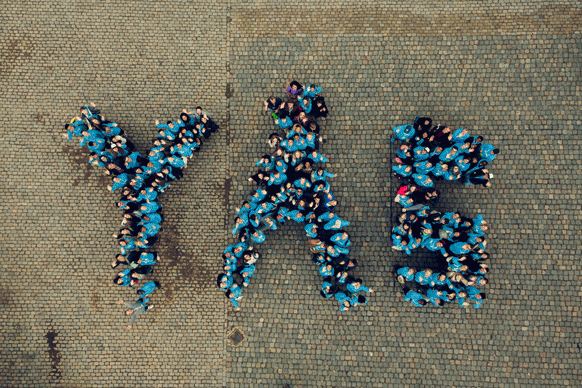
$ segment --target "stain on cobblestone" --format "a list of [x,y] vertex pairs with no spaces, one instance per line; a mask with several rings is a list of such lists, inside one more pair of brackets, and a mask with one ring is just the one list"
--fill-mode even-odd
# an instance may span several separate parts
[[51,364],[52,369],[49,375],[53,381],[51,382],[60,381],[62,377],[62,372],[60,364],[61,358],[60,352],[57,348],[58,342],[55,340],[58,335],[58,333],[51,328],[45,336],[49,348],[48,352]]
[[12,296],[10,290],[5,287],[1,286],[0,287],[0,305],[7,305],[11,302],[12,298]]
[[231,119],[230,112],[230,99],[227,100],[227,105],[226,109],[227,111],[225,115],[224,127],[225,129],[225,138],[226,146],[229,147],[231,143],[232,133],[231,135],[230,124],[230,117]]
[[26,60],[31,58],[34,45],[31,41],[25,38],[22,39],[15,38],[6,40],[4,46],[0,40],[0,57],[2,60],[0,63],[0,75],[8,72],[18,64],[16,63],[23,64]]
[[230,99],[231,98],[234,96],[234,89],[232,87],[231,83],[227,83],[226,85],[226,89],[225,94],[226,98]]
[[91,301],[91,306],[96,309],[100,308],[99,307],[99,303],[101,302],[101,299],[98,293],[97,289],[97,285],[94,285],[92,288]]
[[224,185],[223,194],[224,207],[227,209],[229,209],[229,207],[230,201],[229,201],[232,178],[227,178],[225,181]]
[[179,252],[177,244],[180,239],[180,234],[177,230],[175,226],[179,220],[174,220],[173,224],[168,222],[164,224],[163,245],[163,258],[167,261],[169,269],[175,267],[179,264]]
[[70,157],[68,158],[78,167],[75,169],[82,169],[84,173],[83,178],[79,179],[74,179],[72,185],[77,187],[81,181],[81,180],[85,181],[93,174],[93,169],[91,165],[87,161],[87,156],[82,148],[75,147],[71,149],[66,145],[62,147],[62,149],[64,154]]

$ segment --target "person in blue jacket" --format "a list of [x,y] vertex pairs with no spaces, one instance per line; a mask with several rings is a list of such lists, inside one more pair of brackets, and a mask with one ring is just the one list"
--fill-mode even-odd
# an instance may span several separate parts
[[415,134],[415,131],[412,125],[402,125],[393,128],[393,131],[395,135],[396,136],[392,138],[392,142],[394,142],[395,138],[402,142],[408,141],[409,140],[413,138]]
[[341,304],[340,309],[340,311],[348,311],[351,306],[351,298],[345,293],[341,291],[336,291],[335,295],[334,295],[337,301]]
[[233,284],[228,290],[225,294],[228,299],[232,302],[236,310],[236,311],[240,311],[240,307],[239,302],[242,297],[242,291],[240,287],[236,284]]
[[308,114],[311,112],[312,108],[312,104],[310,99],[308,98],[302,98],[304,99],[299,99],[299,105],[302,110],[307,114]]
[[329,298],[335,295],[336,287],[331,283],[333,278],[329,277],[325,277],[323,282],[320,294],[325,298]]
[[362,280],[358,278],[359,279],[355,279],[347,285],[347,289],[350,293],[354,294],[359,292],[361,291],[369,293],[373,293],[375,291],[371,288],[370,288],[363,286],[362,281]]
[[217,280],[217,284],[219,288],[223,291],[227,291],[233,284],[233,277],[225,274],[219,274]]
[[435,305],[435,306],[440,307],[444,306],[444,298],[446,297],[444,292],[438,290],[433,288],[429,288],[427,291],[427,297],[429,301]]
[[303,93],[303,97],[308,97],[312,99],[320,95],[322,91],[322,87],[311,84],[308,84]]
[[252,265],[245,265],[240,274],[243,278],[243,286],[247,287],[248,286],[250,282],[250,278],[254,273],[255,269],[255,265],[250,264]]
[[485,142],[481,144],[479,151],[479,155],[481,159],[486,161],[489,162],[493,161],[499,152],[499,149],[497,149],[492,145]]
[[414,306],[419,307],[424,307],[427,303],[427,301],[425,297],[421,294],[417,292],[411,290],[407,287],[406,287],[402,289],[402,293],[404,294],[404,299],[405,301],[410,303]]
[[293,123],[291,119],[286,116],[282,116],[282,117],[276,119],[275,122],[281,129],[285,129],[291,127],[292,127]]
[[129,180],[129,175],[125,173],[122,173],[115,177],[113,177],[113,183],[107,187],[110,191],[117,191],[115,190],[125,187]]
[[327,158],[320,154],[316,151],[313,151],[313,152],[307,155],[307,157],[311,159],[314,163],[318,163],[323,162],[321,163],[325,163],[329,160]]
[[396,272],[397,274],[397,278],[400,283],[404,283],[406,281],[413,281],[415,278],[416,271],[414,268],[410,267],[400,267]]
[[141,300],[147,297],[157,288],[161,288],[161,286],[159,282],[155,281],[151,281],[146,283],[136,292],[139,296]]
[[319,273],[324,277],[333,277],[333,276],[335,273],[335,271],[332,265],[330,264],[328,264],[324,266],[322,264],[319,269]]
[[82,132],[88,130],[88,128],[84,121],[79,118],[80,117],[75,117],[70,123],[65,125],[65,129],[68,131],[62,135],[69,140],[71,140],[73,135],[77,136],[78,137],[83,137],[83,136]]

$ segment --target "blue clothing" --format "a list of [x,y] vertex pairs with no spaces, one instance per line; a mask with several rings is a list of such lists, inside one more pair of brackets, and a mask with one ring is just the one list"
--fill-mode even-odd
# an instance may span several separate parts
[[113,125],[117,123],[110,122],[112,123],[103,124],[104,130],[103,132],[106,137],[113,137],[117,136],[121,133],[121,129],[118,127]]
[[423,305],[419,303],[420,300],[424,300],[426,301],[425,297],[421,294],[417,292],[412,291],[408,291],[404,298],[405,301],[408,302],[417,307],[423,307]]
[[470,163],[465,163],[464,160],[465,157],[462,155],[455,159],[455,163],[459,168],[460,171],[463,172],[468,170],[470,166]]
[[[322,214],[316,219],[320,222],[326,222],[330,221],[333,217],[331,216],[331,212],[327,212]],[[335,213],[334,216],[335,218]]]
[[[351,298],[348,297],[345,293],[341,292],[337,292],[335,295],[336,300],[343,305],[342,306],[343,307],[344,307],[344,303],[346,300],[350,302],[351,305]],[[343,312],[343,309],[342,310]]]
[[151,281],[146,283],[138,290],[143,291],[145,292],[139,296],[141,297],[142,299],[146,297],[150,294],[156,289],[156,285],[154,281]]
[[175,156],[171,158],[173,160],[169,160],[170,158],[167,159],[167,163],[174,167],[180,168],[184,168],[186,165],[186,160],[185,162],[182,158]]
[[316,238],[317,236],[317,231],[316,233],[317,228],[315,224],[308,224],[306,225],[305,225],[304,229],[307,235],[312,238]]
[[281,141],[280,145],[288,152],[291,153],[295,151],[299,150],[298,144],[292,139],[287,139],[289,140],[285,140]]
[[284,123],[283,120],[279,119],[275,120],[275,123],[278,124],[281,129],[285,129],[293,126],[293,123],[291,119],[289,118],[288,117]]
[[[260,230],[256,230],[251,236],[252,240],[259,244],[260,243],[264,242],[266,238],[266,235],[262,232]],[[256,233],[256,237],[255,235]]]
[[88,135],[84,135],[79,144],[82,147],[86,144],[90,142],[100,143],[104,144],[105,142],[103,133],[97,130],[87,130]]
[[122,188],[126,185],[129,180],[129,178],[128,174],[124,173],[120,174],[115,178],[119,179],[119,181],[118,182],[114,181],[111,186],[111,191],[115,191],[120,188]]
[[82,131],[86,131],[88,128],[82,120],[76,120],[68,124],[74,126],[73,130],[71,130],[67,129],[67,140],[71,140],[73,134],[79,137],[82,137]]
[[244,222],[236,224],[234,229],[232,230],[232,234],[234,235],[238,233],[240,230],[241,229],[249,225],[248,215],[249,214],[245,213],[238,217]]
[[471,251],[464,248],[462,247],[468,243],[464,242],[458,242],[453,244],[449,246],[450,251],[457,255],[463,255],[469,252]]
[[414,159],[417,161],[422,161],[427,159],[431,157],[431,155],[429,151],[428,152],[426,147],[419,146],[414,148]]
[[145,266],[152,265],[156,264],[155,256],[153,253],[149,253],[143,252],[140,255],[141,265]]
[[447,163],[452,161],[459,156],[458,150],[457,148],[457,152],[452,153],[453,149],[453,147],[446,148],[448,149],[443,150],[439,157],[439,160],[443,162]]
[[460,128],[456,130],[455,130],[452,135],[452,141],[458,143],[462,143],[470,137],[470,135],[468,132],[468,130],[463,136],[462,134],[462,130],[463,132],[464,128]]
[[160,205],[156,202],[146,202],[141,205],[142,207],[146,207],[146,209],[144,210],[140,210],[141,213],[144,214],[154,213],[158,211],[160,209]]
[[420,271],[416,273],[414,277],[416,282],[419,284],[423,285],[427,285],[429,282],[430,275],[428,278],[424,276],[426,275],[425,274],[424,271]]
[[362,291],[366,292],[370,292],[370,289],[360,284],[357,288],[354,285],[354,283],[351,283],[347,285],[347,289],[350,293],[354,294],[359,292]]
[[334,242],[334,243],[339,245],[343,247],[349,247],[351,244],[351,240],[350,242],[349,236],[345,239],[343,239],[343,233],[336,233],[331,237],[330,241]]
[[223,283],[227,284],[223,287],[221,287],[222,292],[223,291],[226,291],[231,287],[233,283],[233,279],[231,276],[223,275],[219,283]]
[[332,294],[328,294],[326,291],[327,286],[328,287],[332,287],[333,285],[331,283],[327,282],[323,282],[322,286],[322,290],[326,298],[329,298],[333,296]]
[[[305,217],[302,212],[301,212],[298,210],[294,210],[287,213],[288,218],[289,217],[293,220],[297,222],[304,222],[305,218]],[[302,215],[299,215],[300,214]]]
[[436,164],[435,167],[431,172],[433,176],[438,177],[442,176],[449,170],[445,171],[443,168],[443,162],[440,162]]
[[261,160],[263,159],[258,160],[255,164],[256,166],[260,166],[267,169],[272,169],[274,165],[274,160],[271,158],[269,162],[265,162]]
[[286,175],[282,173],[278,173],[279,175],[279,177],[278,178],[275,174],[271,174],[269,179],[268,184],[269,186],[274,185],[279,186],[277,185],[281,185],[286,182],[287,178],[287,176]]
[[[336,215],[329,222],[324,225],[324,229],[327,230],[338,230],[349,225],[350,223],[341,219]],[[336,222],[338,222],[337,224],[336,226]]]
[[327,269],[327,266],[323,265],[321,267],[320,265],[319,271],[320,275],[324,277],[333,276],[335,272],[334,268],[332,267],[331,269]]
[[144,200],[148,202],[154,202],[157,197],[157,191],[156,191],[152,188],[149,188],[145,189],[146,193],[144,194],[140,192],[137,199],[139,202],[143,202]]
[[[314,151],[306,156],[313,161],[314,163],[318,163],[321,162],[325,163],[329,160],[327,158],[320,154],[315,151]],[[316,155],[313,155],[314,154]]]
[[421,161],[416,163],[415,162],[413,166],[416,168],[417,173],[423,175],[428,175],[433,171],[435,167],[434,165],[429,166],[426,164],[431,163],[427,160],[424,161]]
[[[322,92],[322,87],[317,86],[315,85],[309,84],[305,89],[303,93],[304,96],[308,97],[313,99],[314,98]],[[310,90],[310,89],[313,85],[313,90]]]
[[144,223],[142,226],[147,229],[145,230],[147,231],[141,233],[147,238],[147,236],[152,236],[156,235],[159,231],[159,225],[154,223]]
[[122,283],[117,285],[123,286],[127,286],[131,284],[131,279],[129,275],[131,269],[127,269],[123,271],[122,271],[120,276],[118,276],[122,279]]
[[242,296],[242,290],[235,284],[231,286],[228,291],[233,294],[234,294],[234,296],[229,298],[233,304],[235,308],[239,307],[239,305],[238,301]]
[[494,160],[497,155],[495,154],[491,154],[491,151],[495,150],[494,146],[488,143],[483,142],[479,150],[479,154],[481,158],[482,159],[488,162],[490,162]]
[[251,196],[250,202],[261,202],[265,197],[267,193],[266,190],[261,189],[257,189],[256,192],[259,195],[257,196]]
[[[320,181],[315,183],[317,183],[317,186],[312,190],[317,193],[320,192],[328,192],[330,187],[329,182],[325,181]],[[320,185],[324,185],[321,189]]]
[[417,174],[413,174],[412,177],[413,177],[416,184],[423,187],[432,187],[434,186],[434,182],[430,181],[432,182],[427,183],[425,182],[427,178],[430,178],[426,175]]
[[241,276],[245,273],[248,275],[245,277],[243,277],[243,283],[247,285],[248,285],[250,281],[250,277],[254,274],[255,269],[255,265],[251,264],[252,265],[245,265],[244,269],[241,272]]
[[126,164],[126,168],[132,169],[135,168],[139,167],[139,164],[137,159],[141,156],[139,152],[134,152],[130,154],[125,158],[129,158],[130,160],[131,161]]
[[311,175],[311,180],[314,182],[319,180],[323,180],[325,181],[327,177],[334,178],[335,176],[335,174],[330,173],[324,170],[323,171],[321,175],[316,172],[318,171],[313,171]]
[[149,213],[151,214],[147,214],[149,221],[141,220],[138,224],[142,225],[146,223],[152,223],[159,224],[162,222],[162,218],[160,214],[154,213]]
[[170,150],[170,152],[174,155],[178,157],[189,157],[193,155],[193,152],[191,148],[185,145],[182,145],[182,147],[172,146]]
[[311,184],[309,180],[305,179],[304,178],[304,182],[301,182],[301,179],[298,179],[294,181],[294,186],[297,187],[301,188],[304,190],[305,190],[311,187]]
[[414,137],[415,133],[415,131],[412,125],[402,125],[393,128],[393,131],[397,138],[401,141],[406,141]]
[[415,274],[409,274],[408,272],[410,268],[411,267],[401,267],[396,271],[397,275],[401,275],[407,281],[413,281],[415,277]]
[[430,288],[427,292],[427,296],[428,300],[436,306],[438,306],[440,307],[438,303],[435,301],[438,299],[444,300],[446,297],[445,295],[439,295],[437,290],[432,288]]
[[308,98],[309,103],[306,106],[303,99],[299,99],[299,105],[302,110],[307,114],[308,114],[311,112],[313,105],[309,99]]
[[268,213],[276,207],[271,203],[269,202],[265,202],[258,206],[257,206],[255,210],[257,214],[264,215],[270,214]]
[[393,166],[392,168],[395,173],[404,177],[407,177],[411,175],[414,171],[414,168],[407,172],[406,169],[409,166],[405,165],[399,165],[397,166]]

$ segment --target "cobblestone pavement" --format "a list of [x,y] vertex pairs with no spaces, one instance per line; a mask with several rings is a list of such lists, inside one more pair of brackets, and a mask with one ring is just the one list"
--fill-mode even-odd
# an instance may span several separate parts
[[[577,1],[498,1],[302,2],[298,5],[261,2],[208,1],[112,2],[38,2],[5,2],[0,5],[0,150],[4,180],[0,210],[0,387],[280,387],[287,383],[295,387],[582,387],[581,268],[581,91],[582,5]],[[264,257],[242,302],[242,312],[235,312],[214,284],[222,250],[230,241],[234,210],[251,192],[246,178],[263,152],[273,124],[261,111],[261,101],[273,93],[281,96],[284,82],[292,78],[322,85],[331,114],[321,128],[328,141],[323,150],[329,170],[340,174],[330,182],[340,202],[339,216],[351,221],[352,255],[361,262],[357,273],[376,289],[367,306],[344,313],[319,296],[320,280],[299,226],[290,225],[270,234],[260,250]],[[488,237],[492,261],[488,299],[480,310],[414,308],[401,301],[390,270],[407,259],[388,248],[390,225],[400,208],[390,205],[396,183],[390,181],[390,127],[412,121],[419,113],[483,136],[502,150],[492,166],[495,186],[489,190],[439,184],[445,195],[439,209],[457,209],[470,216],[482,213],[493,228]],[[64,124],[86,102],[95,101],[109,119],[118,121],[142,151],[155,131],[152,121],[174,118],[183,107],[205,106],[222,127],[185,171],[185,177],[162,197],[166,219],[159,250],[163,258],[153,277],[165,286],[151,297],[156,308],[140,319],[132,332],[123,331],[127,321],[115,301],[132,298],[135,291],[114,286],[109,262],[116,249],[111,234],[117,230],[120,216],[113,206],[117,195],[106,191],[107,179],[85,162],[89,154],[59,137]],[[246,338],[237,346],[230,346],[226,336],[237,327]],[[430,264],[430,256],[422,252],[407,260],[417,265]]]

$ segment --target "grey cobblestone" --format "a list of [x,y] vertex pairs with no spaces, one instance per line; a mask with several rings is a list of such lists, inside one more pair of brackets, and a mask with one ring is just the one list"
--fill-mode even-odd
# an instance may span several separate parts
[[[155,2],[8,2],[0,5],[0,152],[5,185],[0,185],[0,387],[160,386],[269,387],[290,383],[294,387],[508,387],[581,386],[579,342],[582,332],[580,317],[581,162],[580,22],[582,7],[578,1],[396,2],[305,2],[300,5],[257,2],[191,2],[178,0]],[[331,181],[342,218],[351,221],[352,255],[361,262],[357,272],[376,290],[366,307],[344,313],[319,297],[320,280],[309,254],[303,231],[293,224],[271,233],[261,249],[264,256],[237,314],[214,285],[222,250],[231,240],[234,210],[251,192],[246,178],[263,152],[273,123],[261,113],[261,101],[271,94],[283,95],[283,84],[292,78],[322,85],[331,114],[322,126],[329,169],[340,174]],[[390,182],[390,127],[411,121],[419,113],[452,126],[464,126],[502,149],[493,165],[494,187],[488,190],[441,184],[443,209],[457,209],[470,216],[481,212],[493,228],[488,237],[492,260],[488,299],[480,310],[414,309],[399,299],[390,270],[407,259],[387,247],[392,220],[399,207],[391,207],[396,182]],[[154,276],[164,287],[152,296],[155,309],[141,318],[132,332],[122,330],[127,323],[114,302],[131,297],[134,291],[113,286],[109,262],[116,249],[111,234],[118,228],[119,216],[101,173],[85,164],[88,154],[59,136],[79,105],[94,100],[107,117],[118,122],[143,152],[154,132],[153,120],[174,118],[183,107],[205,106],[222,128],[203,148],[162,200],[166,218],[159,250],[163,258]],[[238,326],[247,338],[239,347],[226,347],[226,335]],[[407,261],[420,265],[431,259],[421,252]]]

